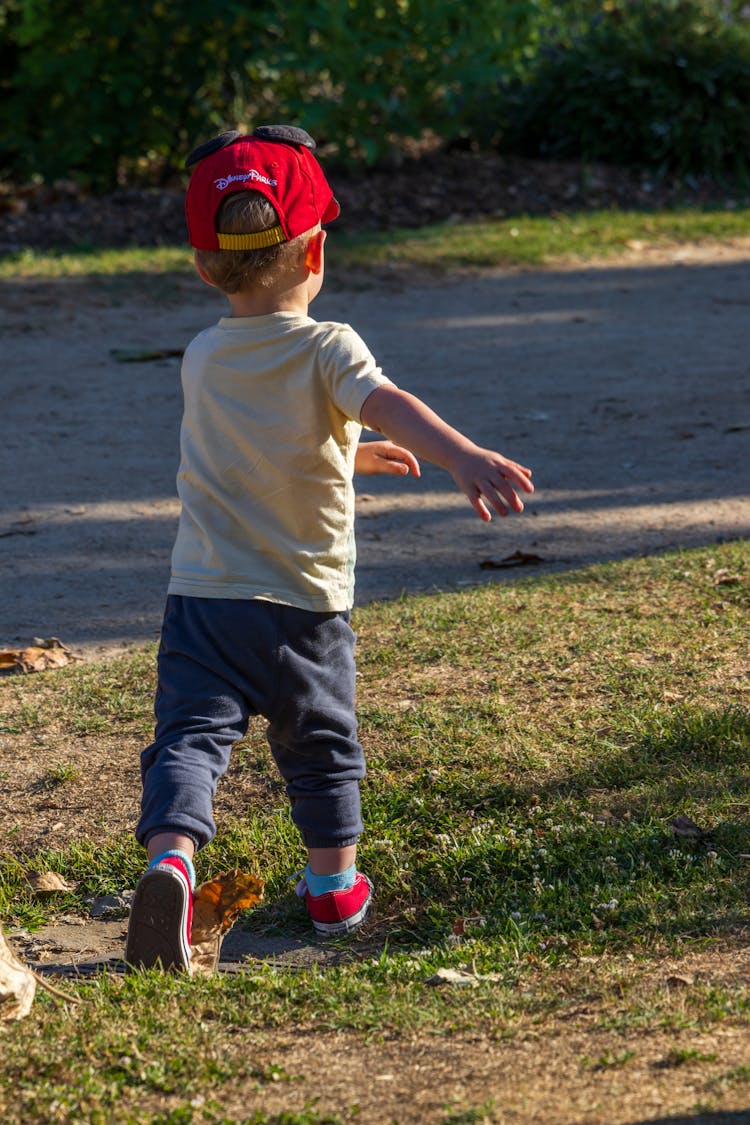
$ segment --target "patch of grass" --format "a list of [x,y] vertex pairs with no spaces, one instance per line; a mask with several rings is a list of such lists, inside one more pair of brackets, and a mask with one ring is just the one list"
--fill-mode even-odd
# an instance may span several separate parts
[[[418,228],[399,228],[386,232],[349,233],[332,228],[328,249],[334,282],[337,268],[363,270],[392,265],[440,270],[471,267],[523,267],[603,258],[624,252],[630,247],[666,246],[708,241],[717,242],[747,237],[750,226],[750,209],[684,209],[661,211],[624,211],[616,210],[478,220],[474,222],[444,223]],[[101,249],[84,247],[63,252],[27,249],[0,257],[0,281],[13,279],[114,278],[130,276],[134,285],[155,275],[194,276],[191,250],[183,245],[170,247]]]
[[73,780],[80,775],[80,768],[73,763],[59,763],[48,770],[45,776],[45,782],[49,788],[53,789],[63,785],[67,782]]
[[608,1050],[595,1058],[588,1056],[584,1056],[581,1061],[581,1067],[586,1070],[598,1071],[616,1069],[626,1066],[636,1055],[636,1051],[629,1049],[625,1049],[621,1051],[615,1052]]
[[[377,883],[377,913],[362,939],[340,945],[349,957],[335,967],[292,969],[256,962],[240,975],[192,981],[151,973],[72,984],[84,1004],[73,1013],[41,995],[28,1020],[4,1034],[0,1077],[0,1111],[7,1122],[168,1120],[223,1121],[221,1091],[286,1081],[278,1058],[259,1071],[245,1045],[246,1035],[290,1028],[363,1034],[480,1032],[508,1038],[584,1004],[612,1034],[659,1028],[701,1028],[749,1019],[750,989],[743,979],[730,984],[702,979],[683,991],[644,979],[643,972],[668,956],[733,945],[746,930],[750,823],[750,720],[746,646],[750,582],[750,543],[738,542],[443,595],[414,597],[358,610],[361,733],[369,758],[361,864]],[[14,678],[0,682],[0,712],[6,747],[55,729],[61,738],[150,732],[154,653],[151,649],[108,664]],[[57,909],[84,911],[84,898],[134,886],[143,856],[125,825],[102,844],[86,840],[29,855],[14,854],[11,839],[0,856],[0,914],[6,928],[35,926]],[[263,791],[198,857],[199,879],[237,865],[266,879],[266,902],[244,920],[257,934],[307,934],[308,921],[288,879],[301,861],[301,848],[280,786]],[[77,889],[52,903],[34,897],[27,876],[44,869],[58,872]],[[241,774],[272,769],[259,723],[243,742]],[[443,967],[468,967],[477,980],[474,988],[427,987],[428,979]],[[625,1068],[627,1049],[590,1055],[583,1069]],[[446,1120],[492,1120],[490,1106],[446,1109]],[[703,831],[694,839],[678,836],[671,825],[677,815],[688,815]],[[727,1069],[716,1081],[723,1091],[746,1082],[744,1071]],[[167,1036],[182,1048],[166,1054],[155,1046]],[[169,1116],[136,1116],[152,1103]],[[686,1053],[668,1065],[706,1062]]]
[[150,247],[104,248],[82,247],[65,251],[44,251],[28,248],[12,254],[0,255],[0,280],[17,279],[49,279],[97,277],[113,277],[135,273],[146,274],[183,273],[192,275],[194,271],[192,252],[187,246],[175,247]]
[[690,242],[719,241],[747,236],[750,229],[750,210],[718,211],[684,210],[645,212],[609,210],[545,216],[524,215],[494,220],[449,224],[436,224],[428,227],[333,237],[330,243],[330,256],[334,272],[337,266],[362,267],[399,264],[439,270],[470,267],[507,267],[551,265],[571,260],[590,260],[623,253],[634,243],[636,249]]
[[490,1098],[481,1105],[464,1109],[452,1108],[447,1108],[445,1117],[439,1125],[490,1125],[498,1121],[494,1099]]
[[658,1065],[663,1068],[676,1068],[691,1064],[716,1061],[717,1057],[717,1052],[711,1052],[707,1053],[695,1048],[673,1048],[664,1059]]

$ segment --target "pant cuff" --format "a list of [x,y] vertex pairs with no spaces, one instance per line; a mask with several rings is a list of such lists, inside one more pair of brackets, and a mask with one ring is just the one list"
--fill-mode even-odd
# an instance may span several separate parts
[[307,848],[342,848],[358,844],[359,835],[355,835],[344,839],[334,839],[317,836],[307,833],[302,833],[304,843]]

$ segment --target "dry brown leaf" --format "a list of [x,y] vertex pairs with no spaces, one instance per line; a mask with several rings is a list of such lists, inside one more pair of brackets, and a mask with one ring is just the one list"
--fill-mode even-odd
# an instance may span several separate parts
[[482,561],[479,565],[481,569],[505,569],[514,567],[539,565],[547,561],[543,557],[533,553],[517,550],[510,555],[504,557],[500,560],[487,559]]
[[0,671],[10,671],[27,674],[65,666],[77,659],[71,651],[57,638],[53,637],[45,639],[35,638],[34,644],[21,649],[0,651]]
[[67,882],[58,874],[52,871],[47,871],[42,873],[33,873],[29,875],[28,880],[34,893],[43,894],[74,891],[75,887]]
[[263,881],[255,876],[234,870],[203,884],[195,891],[191,940],[191,972],[195,975],[209,975],[217,970],[223,936],[231,927],[242,910],[248,909],[260,902],[263,896]]
[[36,989],[36,981],[33,973],[18,960],[10,948],[0,927],[0,1021],[18,1020],[27,1015],[33,1003]]
[[676,973],[666,977],[666,985],[672,988],[683,988],[692,986],[695,982],[694,976],[690,975],[676,974]]
[[451,985],[457,987],[475,987],[482,982],[496,982],[502,979],[501,974],[493,973],[486,974],[477,972],[475,962],[455,969],[448,967],[438,969],[435,974],[425,980],[426,984],[435,987],[446,985]]
[[713,586],[732,585],[736,585],[742,583],[744,579],[742,575],[732,573],[726,567],[715,571],[713,575]]

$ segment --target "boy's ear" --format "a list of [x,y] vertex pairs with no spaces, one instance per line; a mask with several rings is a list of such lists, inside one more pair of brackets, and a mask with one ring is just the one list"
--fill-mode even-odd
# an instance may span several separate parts
[[323,230],[319,230],[309,240],[305,253],[305,266],[312,274],[319,274],[323,266],[323,247],[327,233]]
[[202,280],[207,284],[213,287],[217,287],[215,284],[206,273],[202,266],[198,256],[198,252],[194,251],[194,265]]

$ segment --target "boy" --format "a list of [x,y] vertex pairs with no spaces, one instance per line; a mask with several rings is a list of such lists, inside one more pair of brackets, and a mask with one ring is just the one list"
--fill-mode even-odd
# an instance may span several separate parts
[[[321,936],[350,933],[366,918],[373,885],[356,867],[356,845],[361,831],[359,783],[366,770],[354,712],[354,635],[348,623],[353,591],[353,471],[420,474],[415,454],[448,469],[483,521],[524,507],[516,491],[533,492],[529,470],[469,441],[413,396],[396,388],[379,368],[363,342],[348,325],[315,322],[306,314],[324,279],[324,224],[339,215],[338,205],[313,153],[315,143],[302,129],[268,125],[247,136],[224,134],[196,150],[187,162],[195,165],[185,200],[188,229],[199,275],[227,295],[232,314],[198,336],[185,352],[182,375],[185,402],[178,487],[182,505],[159,653],[155,740],[142,756],[143,810],[136,832],[151,861],[134,896],[126,950],[128,964],[189,970],[194,852],[213,838],[212,799],[234,743],[244,735],[250,715],[262,714],[268,722],[267,735],[309,857],[300,887],[315,930]],[[393,440],[358,444],[363,425]]]

